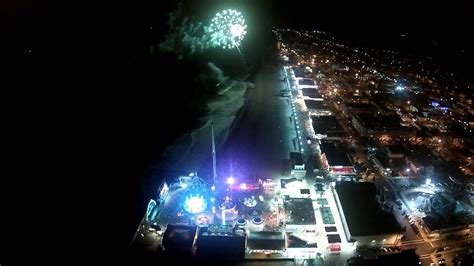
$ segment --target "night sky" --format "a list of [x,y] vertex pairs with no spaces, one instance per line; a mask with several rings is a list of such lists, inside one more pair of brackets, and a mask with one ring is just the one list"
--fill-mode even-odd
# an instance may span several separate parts
[[[272,25],[325,30],[334,34],[340,38],[364,45],[402,50],[417,54],[421,54],[439,58],[440,63],[449,71],[453,69],[462,78],[473,79],[468,71],[459,66],[459,62],[467,63],[466,58],[472,58],[473,42],[469,39],[472,32],[472,23],[469,19],[469,8],[466,3],[431,3],[414,4],[407,1],[393,1],[376,4],[354,2],[342,3],[330,3],[330,1],[316,1],[310,6],[307,1],[272,1],[268,0],[250,1],[185,1],[185,12],[198,19],[206,20],[221,6],[234,6],[245,10],[249,22],[260,28]],[[73,49],[79,60],[85,57],[95,61],[107,58],[104,63],[110,63],[110,60],[127,61],[138,61],[148,54],[149,45],[161,41],[167,31],[166,22],[168,18],[168,12],[176,8],[176,1],[146,1],[138,3],[131,2],[111,5],[57,5],[50,1],[21,1],[15,5],[8,0],[2,10],[3,18],[14,25],[15,44],[19,40],[19,44],[14,46],[21,55],[31,49],[36,57],[66,54],[70,57]],[[408,36],[413,42],[399,39],[400,33]],[[435,40],[437,45],[432,45]]]
[[[149,58],[149,47],[163,40],[167,32],[168,13],[176,8],[175,1],[155,1],[102,4],[93,3],[57,4],[50,1],[4,1],[1,5],[2,27],[6,27],[6,37],[1,39],[4,47],[1,52],[9,66],[5,76],[12,79],[13,88],[5,91],[12,139],[12,157],[19,158],[17,167],[25,177],[15,180],[20,188],[27,179],[31,188],[43,187],[52,193],[44,193],[35,189],[25,194],[42,202],[38,214],[64,219],[59,226],[43,220],[35,226],[56,230],[56,226],[67,229],[69,224],[95,238],[106,226],[119,233],[110,237],[117,246],[126,248],[145,206],[142,185],[137,181],[150,163],[175,137],[195,125],[196,116],[204,111],[198,106],[207,100],[205,96],[195,102],[196,96],[192,90],[181,100],[186,110],[170,112],[170,99],[182,94],[183,89],[196,87],[194,76],[200,65],[177,63],[172,55],[163,56],[158,60]],[[295,27],[328,31],[338,37],[362,45],[403,50],[415,54],[434,56],[448,71],[456,71],[460,78],[472,79],[472,68],[463,67],[472,57],[472,23],[467,4],[447,6],[433,3],[418,6],[398,1],[359,5],[355,0],[350,4],[319,1],[309,7],[309,1],[187,1],[183,11],[198,19],[208,19],[219,7],[227,4],[242,8],[248,16],[248,24],[255,27],[255,32],[244,45],[252,64],[258,64],[259,51],[272,41],[270,31],[272,26]],[[60,214],[58,201],[68,199],[68,211]],[[410,44],[403,43],[399,37],[400,33],[417,40]],[[440,44],[436,47],[429,45],[434,39]],[[101,246],[99,241],[89,247]]]

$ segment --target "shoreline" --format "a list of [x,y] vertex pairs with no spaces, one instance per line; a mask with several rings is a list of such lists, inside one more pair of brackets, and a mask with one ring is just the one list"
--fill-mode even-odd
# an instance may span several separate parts
[[[199,127],[192,129],[180,136],[170,145],[164,150],[160,156],[149,168],[148,173],[143,176],[141,181],[141,185],[146,194],[152,196],[150,193],[156,189],[163,179],[177,177],[178,172],[183,174],[198,171],[205,163],[207,159],[211,157],[211,121],[214,121],[214,128],[216,147],[217,152],[221,148],[238,124],[248,104],[248,90],[252,88],[249,82],[236,82],[222,94],[212,101],[208,103],[209,111],[205,116],[197,118],[201,122]],[[208,149],[209,153],[204,152]]]

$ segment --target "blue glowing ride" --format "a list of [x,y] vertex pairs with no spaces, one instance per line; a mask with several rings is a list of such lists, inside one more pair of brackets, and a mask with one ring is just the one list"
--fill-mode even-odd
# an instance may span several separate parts
[[197,214],[203,212],[207,207],[207,202],[202,195],[190,195],[188,196],[187,196],[183,205],[184,210],[189,213],[193,214]]
[[197,176],[191,177],[180,177],[180,186],[184,189],[181,200],[183,209],[187,212],[191,214],[198,214],[203,212],[207,209],[208,205],[209,195],[211,194],[211,190],[208,184],[203,180]]

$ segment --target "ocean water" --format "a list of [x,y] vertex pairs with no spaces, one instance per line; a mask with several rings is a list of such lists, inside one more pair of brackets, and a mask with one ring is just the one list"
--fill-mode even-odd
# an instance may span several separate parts
[[180,137],[165,149],[158,160],[152,164],[148,176],[143,176],[148,180],[141,185],[152,186],[155,188],[146,188],[147,191],[157,189],[163,178],[174,178],[181,174],[185,174],[198,171],[206,159],[209,159],[212,154],[212,143],[211,122],[214,126],[216,151],[224,143],[238,119],[238,115],[240,110],[245,107],[245,94],[248,88],[252,86],[250,82],[236,81],[232,81],[228,86],[217,93],[217,97],[208,103],[209,113],[199,119],[201,126],[188,132]]

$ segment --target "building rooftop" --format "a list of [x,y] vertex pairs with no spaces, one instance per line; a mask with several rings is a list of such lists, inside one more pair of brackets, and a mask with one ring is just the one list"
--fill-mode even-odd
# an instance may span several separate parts
[[473,138],[474,133],[470,132],[471,128],[467,125],[464,125],[458,122],[454,122],[450,124],[449,125],[449,130],[452,136],[456,138]]
[[391,168],[390,159],[387,157],[383,155],[379,154],[378,154],[374,156],[376,157],[375,158],[379,161],[381,165],[384,169]]
[[402,230],[396,219],[392,213],[384,212],[379,207],[376,198],[376,186],[372,183],[338,182],[335,187],[342,207],[348,228],[352,236],[365,236],[385,234],[400,233]]
[[245,254],[245,236],[241,236],[234,234],[230,235],[218,233],[208,233],[208,227],[200,228],[198,237],[196,241],[197,254],[201,257],[223,256],[227,258],[243,258]]
[[328,104],[323,101],[307,100],[304,101],[308,109],[319,110],[329,110]]
[[401,127],[401,118],[397,115],[376,115],[365,113],[361,114],[357,114],[356,116],[359,122],[366,128],[372,130],[396,131],[400,129]]
[[322,96],[319,92],[318,89],[314,88],[303,88],[302,91],[303,96],[306,96],[312,98],[322,98]]
[[316,224],[316,219],[314,213],[313,205],[312,203],[312,199],[306,198],[291,198],[285,201],[285,210],[289,213],[288,217],[287,224],[302,225],[312,225]]
[[415,249],[411,249],[407,250],[403,250],[401,253],[397,253],[382,255],[378,256],[377,259],[365,259],[361,257],[356,257],[349,259],[347,265],[352,266],[375,266],[408,265],[419,265],[420,260],[418,255],[416,254]]
[[193,245],[193,243],[197,230],[196,226],[176,225],[168,224],[168,225],[163,237],[163,245],[166,249],[187,251],[190,252]]
[[352,164],[347,154],[348,152],[347,148],[342,144],[344,143],[334,142],[330,142],[323,140],[321,140],[321,146],[320,144],[321,152],[325,154],[327,160],[329,165],[332,166],[352,166]]
[[420,126],[421,128],[421,130],[418,130],[416,133],[417,136],[420,137],[428,137],[437,136],[441,134],[440,130],[436,128],[431,128],[424,126]]
[[305,78],[298,81],[299,86],[300,85],[314,86],[317,84],[314,81],[314,80],[307,78]]
[[291,233],[287,232],[287,238],[288,248],[303,248],[307,247],[308,243],[307,241]]
[[431,212],[427,213],[427,216],[423,218],[424,222],[429,229],[430,230],[435,230],[446,229],[460,226],[472,223],[472,214],[470,214],[471,205],[467,203],[462,200],[456,200],[453,195],[448,193],[440,192],[434,195],[431,199]]
[[292,165],[292,166],[297,165],[304,165],[304,161],[301,153],[293,152],[290,153],[290,158]]
[[450,227],[444,219],[440,216],[433,213],[432,215],[431,213],[426,216],[422,218],[423,222],[427,228],[431,231],[442,230],[440,229],[448,228]]
[[302,182],[302,179],[293,177],[291,178],[281,178],[280,180],[280,184],[282,188],[286,188],[287,185],[294,182]]
[[410,249],[408,250],[403,250],[402,252],[380,256],[378,258],[378,265],[419,265],[420,260],[418,255],[416,254],[415,249]]
[[433,154],[433,152],[429,149],[424,146],[418,145],[407,145],[407,157],[411,160],[415,160],[419,162],[426,167],[427,166],[431,165],[436,159],[437,161],[437,156]]
[[386,93],[377,93],[379,94],[375,94],[372,98],[372,100],[375,106],[383,112],[393,112],[391,109],[387,108],[387,103],[390,103],[393,99],[393,95]]
[[247,247],[251,249],[270,250],[281,250],[285,249],[285,237],[283,232],[261,231],[263,232],[250,232],[248,236],[247,243]]
[[313,128],[316,134],[328,134],[326,135],[343,133],[345,132],[343,128],[341,126],[338,120],[333,116],[312,116],[311,118],[313,122]]
[[358,103],[350,102],[348,103],[344,103],[345,106],[349,108],[360,109],[372,110],[376,110],[376,108],[373,104],[367,103]]
[[389,155],[404,155],[406,152],[405,148],[401,145],[400,144],[397,144],[393,145],[385,146],[384,148],[388,156]]
[[305,77],[305,73],[303,68],[299,67],[294,67],[293,69],[295,77],[300,78],[301,78]]

